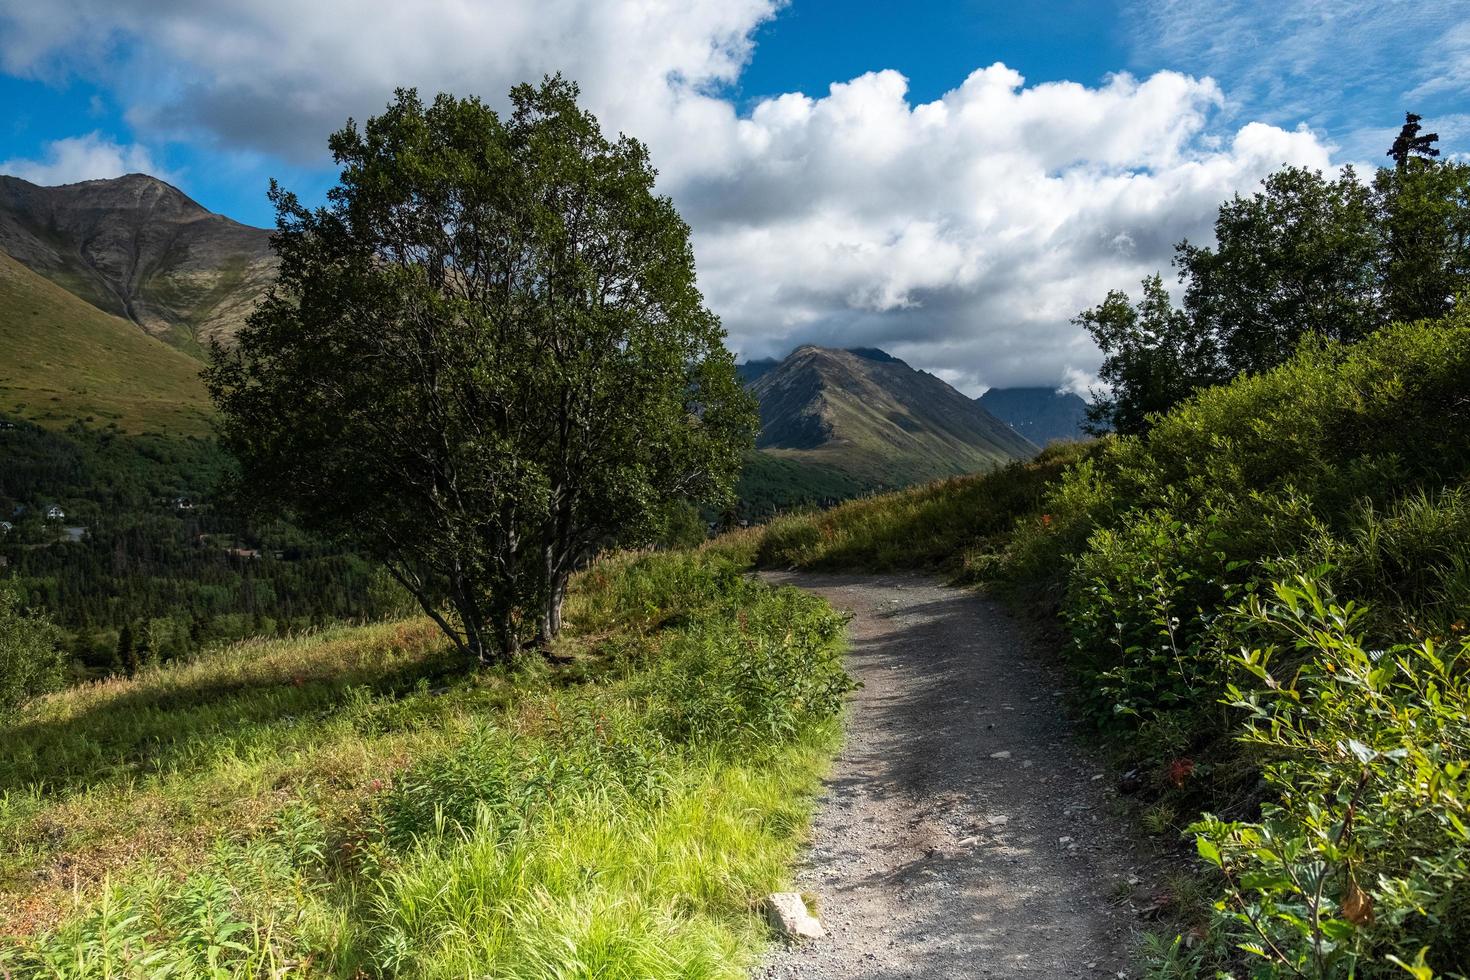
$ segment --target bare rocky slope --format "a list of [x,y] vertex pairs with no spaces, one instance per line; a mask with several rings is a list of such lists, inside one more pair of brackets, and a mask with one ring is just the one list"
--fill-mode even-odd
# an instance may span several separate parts
[[849,474],[870,485],[896,487],[923,480],[989,469],[1013,460],[1030,458],[1038,447],[975,402],[939,379],[877,349],[840,350],[804,345],[748,385],[759,401],[761,428],[756,448],[779,456],[825,465]]
[[149,334],[194,355],[202,354],[210,339],[231,337],[275,276],[276,262],[269,248],[270,233],[210,212],[172,186],[146,174],[47,187],[0,175],[0,251],[103,311],[126,319]]

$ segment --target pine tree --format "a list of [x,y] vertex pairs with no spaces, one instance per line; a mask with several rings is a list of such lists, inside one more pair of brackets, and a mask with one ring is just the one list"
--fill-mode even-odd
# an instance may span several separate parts
[[1398,136],[1386,154],[1395,160],[1396,169],[1401,171],[1407,169],[1412,158],[1429,159],[1438,157],[1441,151],[1433,145],[1439,138],[1437,133],[1421,134],[1421,116],[1411,112],[1406,112],[1406,121]]
[[133,630],[130,622],[124,622],[119,633],[115,659],[115,668],[130,677],[135,675],[139,666]]

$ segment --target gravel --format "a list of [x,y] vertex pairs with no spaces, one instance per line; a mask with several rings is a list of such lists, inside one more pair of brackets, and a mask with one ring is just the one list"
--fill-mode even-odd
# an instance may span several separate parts
[[754,976],[768,978],[901,978],[1128,977],[1129,949],[1139,927],[1139,899],[1158,870],[1152,850],[1135,837],[1100,763],[1075,738],[1062,708],[1060,676],[998,603],[918,577],[780,574],[766,578],[811,590],[852,613],[848,668],[863,685],[852,697],[847,738],[826,784],[795,886],[814,900],[827,937],[775,949]]

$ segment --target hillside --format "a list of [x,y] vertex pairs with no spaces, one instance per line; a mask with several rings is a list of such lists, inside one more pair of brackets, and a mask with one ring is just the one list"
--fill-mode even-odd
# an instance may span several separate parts
[[208,396],[198,376],[199,362],[138,330],[135,325],[100,310],[6,256],[0,254],[0,348],[6,353],[0,360],[0,412],[37,421],[54,429],[76,419],[92,419],[101,425],[112,421],[125,432],[164,431],[176,434],[202,434],[208,431]]
[[1057,440],[1086,438],[1083,425],[1086,420],[1087,402],[1074,393],[1058,391],[1048,387],[1019,387],[1015,388],[992,388],[976,399],[981,406],[1036,444],[1043,445]]
[[0,251],[105,312],[132,322],[143,331],[191,354],[202,355],[210,339],[229,337],[236,331],[274,275],[275,260],[269,248],[270,231],[241,224],[207,210],[167,183],[143,174],[45,188],[10,176],[0,176]]
[[983,470],[1034,455],[1038,448],[976,403],[935,376],[915,370],[880,350],[839,350],[804,345],[749,386],[759,401],[761,426],[756,448],[780,457],[829,466],[864,482],[893,487],[926,479]]

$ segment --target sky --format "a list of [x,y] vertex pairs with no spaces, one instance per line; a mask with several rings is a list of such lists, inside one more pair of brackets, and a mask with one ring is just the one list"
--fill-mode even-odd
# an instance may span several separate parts
[[502,106],[510,86],[558,70],[582,84],[584,100],[609,131],[624,131],[649,143],[660,184],[692,225],[700,285],[741,357],[779,356],[801,343],[881,347],[975,395],[990,386],[1055,385],[1086,390],[1100,358],[1073,316],[1168,264],[1176,241],[1208,241],[1217,205],[1281,166],[1378,166],[1407,108],[1423,114],[1448,153],[1470,152],[1470,0],[1138,0],[1130,2],[944,0],[905,4],[867,0],[86,0],[0,0],[0,171],[48,185],[143,171],[170,181],[208,208],[255,225],[272,223],[264,191],[271,176],[312,202],[335,182],[325,137],[347,119],[380,112],[396,86],[479,95]]

